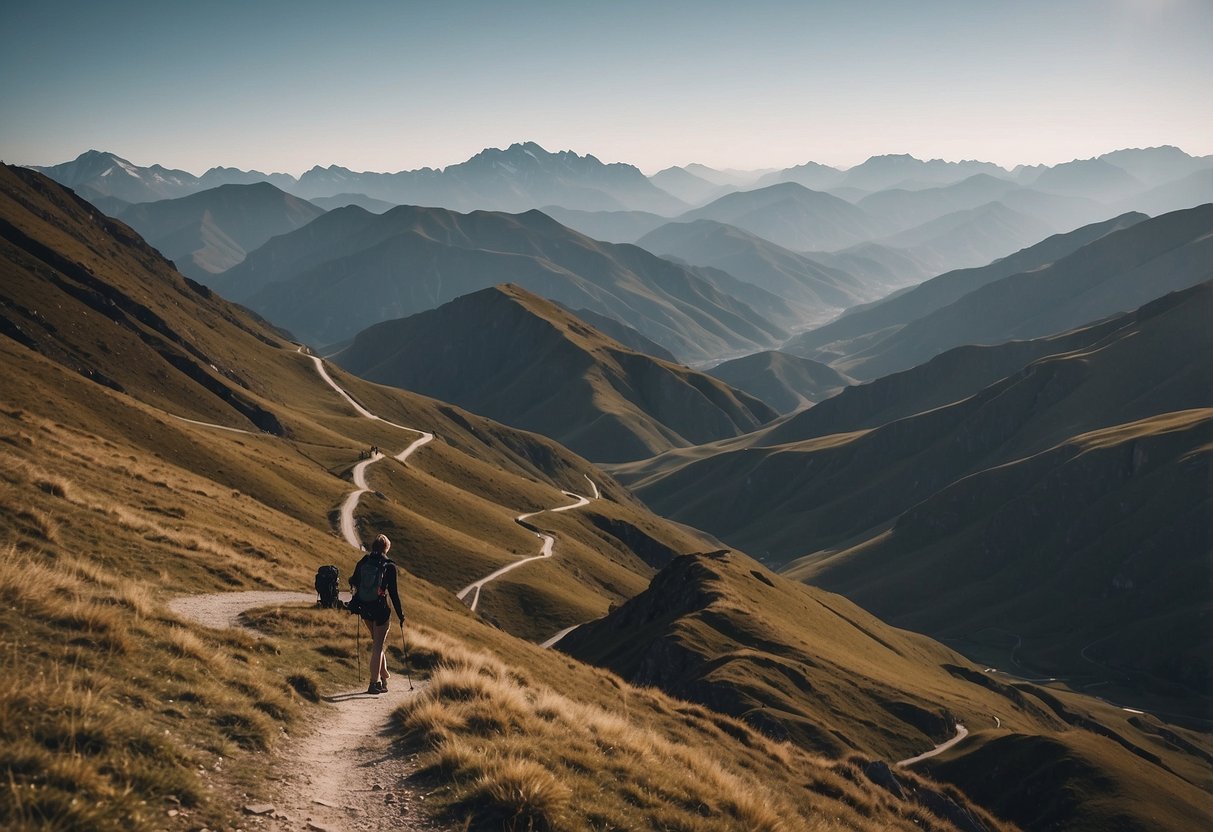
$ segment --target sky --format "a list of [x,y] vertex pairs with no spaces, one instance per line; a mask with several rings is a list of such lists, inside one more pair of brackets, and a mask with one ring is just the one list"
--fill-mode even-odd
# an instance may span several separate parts
[[524,141],[637,165],[647,173],[693,161],[719,168],[778,168],[815,161],[845,168],[881,153],[909,153],[921,158],[980,159],[1005,165],[1055,163],[1123,148],[1174,144],[1194,155],[1213,154],[1213,0],[729,0],[469,2],[258,0],[192,2],[4,2],[0,31],[0,159],[16,164],[55,164],[91,148],[115,153],[139,165],[158,163],[198,174],[215,165],[297,174],[317,164],[381,171],[447,166],[484,149]]

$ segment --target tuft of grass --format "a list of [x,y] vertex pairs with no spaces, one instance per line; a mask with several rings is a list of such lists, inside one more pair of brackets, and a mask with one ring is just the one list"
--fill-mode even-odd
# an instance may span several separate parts
[[570,808],[572,791],[543,765],[532,760],[519,758],[494,759],[465,794],[461,802],[476,817],[478,825],[487,828],[510,830],[533,830],[537,832],[554,832],[565,828],[565,820]]

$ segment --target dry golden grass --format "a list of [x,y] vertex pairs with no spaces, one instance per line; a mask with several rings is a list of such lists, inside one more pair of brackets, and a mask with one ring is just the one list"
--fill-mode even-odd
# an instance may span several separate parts
[[224,816],[227,807],[207,807],[205,782],[196,772],[241,749],[266,749],[298,708],[292,689],[279,681],[267,682],[248,638],[204,637],[162,618],[149,586],[134,584],[83,558],[8,544],[0,548],[0,617],[3,634],[0,679],[0,827],[7,829],[141,829],[162,826],[167,806],[200,819]]
[[676,829],[691,832],[865,828],[911,829],[925,820],[926,828],[952,828],[909,801],[899,802],[877,788],[849,761],[832,763],[750,731],[746,726],[652,691],[632,688],[601,671],[583,670],[617,698],[618,710],[572,698],[491,656],[424,628],[411,628],[409,652],[434,668],[427,690],[397,712],[405,739],[423,751],[423,773],[436,788],[441,813],[471,829],[541,830]]

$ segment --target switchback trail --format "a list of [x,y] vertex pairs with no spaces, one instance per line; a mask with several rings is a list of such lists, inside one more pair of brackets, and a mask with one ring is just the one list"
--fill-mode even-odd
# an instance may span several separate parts
[[[546,512],[561,512],[582,507],[591,503],[590,499],[569,491],[562,491],[565,495],[576,500],[572,504],[534,512],[525,513],[517,516],[514,521],[533,532],[542,542],[540,553],[509,564],[470,584],[459,591],[456,596],[467,604],[471,610],[476,611],[482,590],[485,585],[515,569],[533,561],[552,557],[555,540],[554,536],[540,531],[526,521],[530,518]],[[586,476],[597,498],[599,493],[596,484]],[[472,594],[470,602],[466,599]]]

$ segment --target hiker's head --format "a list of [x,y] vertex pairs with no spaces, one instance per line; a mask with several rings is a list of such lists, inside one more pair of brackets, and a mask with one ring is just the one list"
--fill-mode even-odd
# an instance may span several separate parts
[[387,554],[391,547],[391,542],[385,535],[381,534],[374,539],[371,549],[372,553]]

